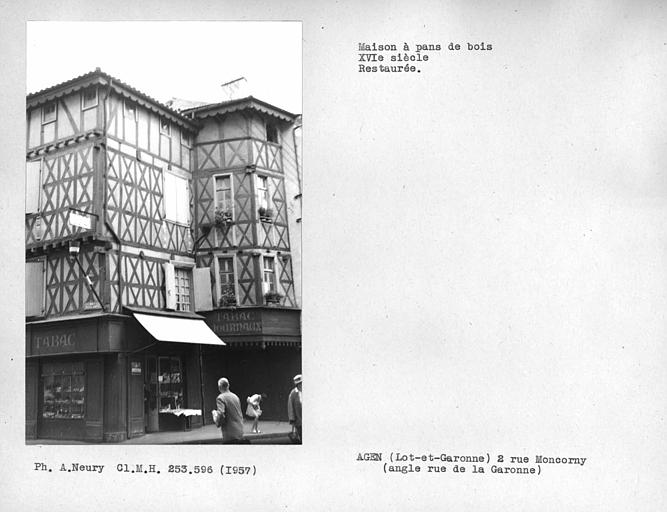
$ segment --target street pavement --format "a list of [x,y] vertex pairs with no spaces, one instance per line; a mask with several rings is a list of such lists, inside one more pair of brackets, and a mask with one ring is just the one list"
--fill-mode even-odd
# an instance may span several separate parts
[[[208,425],[203,427],[184,431],[166,431],[147,434],[118,443],[107,443],[123,445],[131,444],[146,445],[169,444],[221,444],[221,431],[214,425]],[[252,421],[248,419],[245,423],[245,438],[252,444],[291,444],[289,437],[291,426],[288,422],[274,421],[259,421],[260,434],[251,434]],[[36,440],[26,440],[26,445],[69,444],[92,444],[84,441],[67,441],[38,439]]]

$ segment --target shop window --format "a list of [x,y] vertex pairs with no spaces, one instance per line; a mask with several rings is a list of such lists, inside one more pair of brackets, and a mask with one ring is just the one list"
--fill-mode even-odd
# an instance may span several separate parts
[[219,273],[220,293],[219,306],[232,306],[237,304],[235,285],[234,261],[233,257],[221,257],[219,260]]
[[192,287],[191,270],[184,268],[175,268],[174,271],[175,282],[176,310],[179,311],[191,311],[191,295]]
[[232,184],[232,179],[231,175],[215,176],[215,207],[216,223],[219,221],[229,221],[233,220],[234,206],[234,202]]
[[159,397],[159,408],[160,412],[183,408],[185,408],[183,378],[181,362],[180,357],[159,357],[158,389]]
[[44,363],[42,369],[43,394],[42,411],[42,417],[46,419],[85,419],[85,374],[83,362],[77,363]]
[[274,124],[270,123],[266,123],[266,140],[269,142],[275,143],[279,143],[278,138],[278,132],[277,128]]
[[82,95],[82,108],[83,110],[95,107],[98,105],[98,100],[97,89],[95,86],[84,91]]
[[164,172],[164,193],[165,213],[167,220],[183,224],[189,224],[190,218],[190,193],[187,179],[180,177],[168,172]]
[[47,104],[42,107],[42,124],[47,124],[56,121],[57,117],[57,102],[52,102]]

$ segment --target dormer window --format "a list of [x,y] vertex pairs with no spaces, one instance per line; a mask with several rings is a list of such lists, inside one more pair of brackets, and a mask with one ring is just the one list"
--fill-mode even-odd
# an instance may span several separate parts
[[82,108],[83,110],[95,107],[98,105],[98,100],[97,89],[95,86],[84,91],[82,95]]
[[124,102],[124,113],[125,117],[135,120],[136,118],[136,105],[132,104],[126,100]]
[[163,134],[169,135],[170,133],[170,126],[169,121],[161,117],[160,122],[160,132]]
[[266,141],[274,143],[278,143],[278,132],[277,128],[274,124],[270,123],[266,123]]
[[52,102],[47,104],[42,107],[42,124],[50,123],[56,121],[57,117],[57,102]]

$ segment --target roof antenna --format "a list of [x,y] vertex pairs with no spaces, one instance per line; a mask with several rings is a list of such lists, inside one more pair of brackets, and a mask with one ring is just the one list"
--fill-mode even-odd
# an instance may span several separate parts
[[240,77],[236,79],[222,84],[221,83],[221,87],[226,100],[231,100],[243,98],[248,96],[248,85],[247,81],[245,77]]

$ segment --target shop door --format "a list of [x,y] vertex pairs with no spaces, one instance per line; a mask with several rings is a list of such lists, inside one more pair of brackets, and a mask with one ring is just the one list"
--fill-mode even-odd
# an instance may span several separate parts
[[131,438],[144,434],[145,430],[145,404],[146,400],[145,371],[143,358],[130,358],[129,393],[129,412],[128,437]]
[[145,395],[145,424],[146,432],[157,432],[159,428],[158,389],[158,383],[157,360],[156,356],[147,356],[146,360]]

